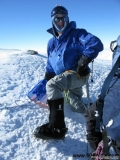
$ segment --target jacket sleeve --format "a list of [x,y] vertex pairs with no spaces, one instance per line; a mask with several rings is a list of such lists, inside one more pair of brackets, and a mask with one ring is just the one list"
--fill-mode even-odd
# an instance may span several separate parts
[[79,36],[79,40],[80,42],[83,46],[84,47],[83,54],[87,57],[91,59],[93,59],[97,57],[99,53],[100,52],[102,51],[104,47],[103,48],[103,44],[99,38],[95,36],[90,33],[89,33],[85,30],[83,30],[83,34],[80,34]]

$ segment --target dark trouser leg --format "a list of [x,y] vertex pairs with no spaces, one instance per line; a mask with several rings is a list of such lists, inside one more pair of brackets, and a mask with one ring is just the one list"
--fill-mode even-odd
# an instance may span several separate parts
[[85,114],[86,125],[87,135],[87,139],[92,150],[96,150],[97,147],[99,143],[102,139],[102,134],[99,130],[99,132],[95,132],[96,123],[96,119],[95,114],[96,107],[97,106],[94,105],[90,106],[90,107]]

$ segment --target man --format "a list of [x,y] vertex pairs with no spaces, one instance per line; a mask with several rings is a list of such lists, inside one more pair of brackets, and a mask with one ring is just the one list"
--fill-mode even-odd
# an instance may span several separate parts
[[60,139],[64,137],[67,131],[64,119],[64,101],[62,93],[63,91],[67,91],[69,102],[72,107],[71,108],[74,112],[85,113],[86,108],[81,100],[82,94],[82,86],[85,85],[86,80],[89,76],[90,69],[89,69],[88,65],[93,59],[97,57],[98,53],[103,50],[103,45],[99,38],[96,37],[89,33],[84,29],[76,29],[76,24],[73,20],[72,22],[69,21],[68,12],[66,8],[62,6],[57,6],[51,11],[52,27],[48,30],[46,30],[54,36],[49,40],[47,49],[48,57],[46,69],[45,77],[48,81],[46,87],[48,102],[47,100],[50,110],[49,121],[48,123],[37,128],[34,133],[35,136],[42,139]]

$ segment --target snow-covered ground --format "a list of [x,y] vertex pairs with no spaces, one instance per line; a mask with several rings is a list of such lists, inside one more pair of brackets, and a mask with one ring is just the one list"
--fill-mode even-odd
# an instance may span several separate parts
[[[86,135],[85,122],[84,118],[81,114],[77,113],[71,111],[69,105],[65,104],[65,121],[68,128],[68,132],[64,141],[63,140],[57,141],[52,140],[46,141],[34,139],[32,135],[33,132],[36,127],[48,122],[49,110],[40,107],[29,101],[27,94],[44,76],[45,70],[45,66],[47,58],[46,55],[39,54],[37,55],[29,55],[26,51],[14,50],[6,50],[0,49],[0,160],[58,160],[87,159],[86,153],[89,153],[90,149],[86,140]],[[90,100],[93,103],[97,98],[98,94],[99,94],[104,80],[108,74],[111,69],[111,61],[112,53],[110,52],[106,53],[102,52],[94,62],[93,78],[93,82],[91,82],[91,76],[89,80]],[[86,103],[87,100],[86,95],[86,85],[83,89],[84,92],[83,99]],[[76,159],[74,156],[72,156],[76,154],[79,156]],[[81,153],[85,158],[79,157]]]

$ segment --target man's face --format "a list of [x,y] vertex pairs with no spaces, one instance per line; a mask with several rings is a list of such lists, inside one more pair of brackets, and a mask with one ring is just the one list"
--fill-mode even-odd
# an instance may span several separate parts
[[64,14],[57,14],[52,17],[52,22],[56,30],[56,32],[60,33],[64,33],[63,32],[69,23],[69,20],[68,15]]
[[61,14],[57,14],[54,19],[55,22],[57,26],[61,29],[65,26],[64,25],[65,16]]

